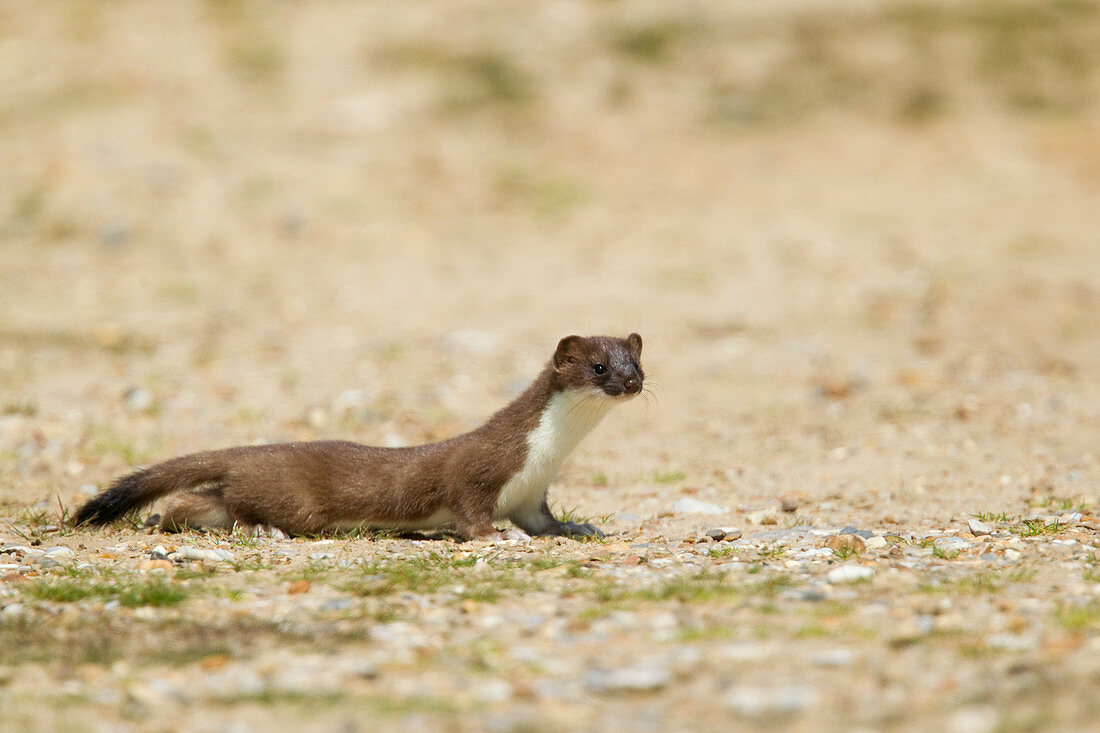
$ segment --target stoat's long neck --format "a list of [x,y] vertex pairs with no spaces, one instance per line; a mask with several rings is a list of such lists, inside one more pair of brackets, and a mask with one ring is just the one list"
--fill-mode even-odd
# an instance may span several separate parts
[[527,436],[528,452],[527,463],[551,463],[555,472],[566,456],[600,421],[615,404],[613,399],[596,390],[588,389],[569,389],[553,393],[549,398],[536,426]]
[[548,487],[568,454],[599,422],[615,404],[615,400],[598,391],[590,389],[569,389],[552,392],[549,396],[535,426],[526,435],[527,450],[523,465],[505,485],[498,499],[495,516],[504,518],[514,511],[539,506]]

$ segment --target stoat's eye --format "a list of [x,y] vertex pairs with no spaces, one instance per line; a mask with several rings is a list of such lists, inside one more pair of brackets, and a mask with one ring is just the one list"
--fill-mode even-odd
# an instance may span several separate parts
[[593,370],[595,374],[600,375],[604,374],[607,371],[604,365],[598,363],[593,366]]

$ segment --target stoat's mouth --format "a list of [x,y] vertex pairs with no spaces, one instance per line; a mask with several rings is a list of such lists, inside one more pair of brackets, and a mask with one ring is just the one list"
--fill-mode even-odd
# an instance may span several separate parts
[[642,391],[639,389],[635,391],[630,391],[620,388],[616,392],[614,388],[609,388],[605,387],[599,391],[603,396],[617,400],[627,400],[635,397]]

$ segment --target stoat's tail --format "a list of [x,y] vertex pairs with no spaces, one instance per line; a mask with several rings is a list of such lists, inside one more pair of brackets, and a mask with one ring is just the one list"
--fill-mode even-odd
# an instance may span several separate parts
[[175,458],[119,478],[111,486],[94,497],[82,506],[75,517],[74,524],[104,525],[169,493],[192,489],[205,485],[218,485],[224,482],[227,471],[227,463],[218,452],[207,452]]

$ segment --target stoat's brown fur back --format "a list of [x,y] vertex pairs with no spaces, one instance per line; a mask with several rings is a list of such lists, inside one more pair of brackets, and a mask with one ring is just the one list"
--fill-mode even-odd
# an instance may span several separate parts
[[558,521],[547,507],[546,490],[565,457],[614,405],[641,392],[644,376],[640,365],[641,337],[634,333],[626,338],[568,336],[561,340],[550,362],[525,392],[473,431],[442,442],[406,448],[379,448],[339,440],[236,447],[175,458],[123,477],[79,509],[76,523],[102,525],[166,495],[172,495],[158,522],[166,531],[189,527],[234,527],[288,534],[310,534],[353,527],[423,529],[452,526],[466,539],[500,537],[492,521],[506,518],[528,534],[599,535],[595,526]]

